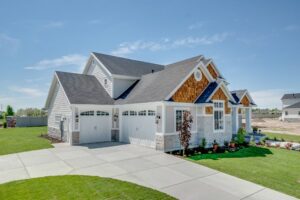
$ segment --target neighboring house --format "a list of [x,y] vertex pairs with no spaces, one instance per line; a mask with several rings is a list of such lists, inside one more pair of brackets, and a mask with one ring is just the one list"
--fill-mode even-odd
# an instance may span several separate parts
[[46,103],[46,108],[48,112],[48,134],[54,137],[61,138],[72,145],[77,144],[110,141],[117,141],[142,145],[165,151],[180,150],[179,133],[184,111],[189,111],[193,117],[191,146],[198,146],[202,138],[206,138],[209,147],[215,139],[221,145],[226,141],[230,141],[233,133],[236,133],[241,124],[241,114],[245,113],[247,131],[251,133],[251,109],[255,105],[248,91],[242,90],[230,92],[227,87],[228,83],[211,59],[207,59],[201,55],[168,65],[160,65],[112,56],[98,53],[92,53],[86,64],[83,74],[60,72],[55,73]]
[[281,98],[282,102],[282,119],[283,121],[292,122],[300,122],[300,93],[296,93],[294,94],[286,94]]

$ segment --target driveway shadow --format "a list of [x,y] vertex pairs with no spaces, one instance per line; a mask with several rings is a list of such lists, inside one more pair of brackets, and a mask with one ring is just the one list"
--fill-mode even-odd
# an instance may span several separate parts
[[256,157],[266,157],[266,155],[274,154],[267,148],[259,147],[253,147],[255,146],[241,149],[240,150],[235,152],[221,153],[202,154],[198,155],[190,156],[189,159],[197,161],[198,160],[210,159],[215,160],[227,158],[237,158]]
[[104,148],[111,147],[124,145],[128,145],[127,143],[115,142],[100,142],[98,143],[81,144],[76,146],[83,146],[88,148],[91,149]]

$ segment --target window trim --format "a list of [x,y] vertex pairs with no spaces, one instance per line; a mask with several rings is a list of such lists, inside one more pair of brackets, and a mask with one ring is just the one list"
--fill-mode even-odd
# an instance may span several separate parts
[[[191,112],[190,108],[186,107],[177,107],[179,108],[174,108],[174,131],[175,133],[179,133],[181,131],[177,131],[176,128],[177,128],[176,125],[176,112],[178,111],[184,111]],[[183,112],[182,113],[182,120],[183,118]]]
[[[225,131],[225,101],[223,100],[213,100],[213,129],[214,133],[221,133]],[[223,113],[223,129],[215,129],[215,111],[222,111]],[[215,108],[214,102],[215,103],[222,103],[223,105],[223,107],[221,108]]]
[[147,116],[147,111],[146,110],[142,110],[138,112],[138,116]]
[[[147,110],[147,116],[155,116],[156,114],[155,110]],[[150,113],[151,113],[151,114],[150,115]]]

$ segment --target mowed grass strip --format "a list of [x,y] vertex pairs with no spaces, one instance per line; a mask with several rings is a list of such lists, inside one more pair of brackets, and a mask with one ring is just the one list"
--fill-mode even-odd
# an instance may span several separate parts
[[277,133],[264,132],[262,133],[266,134],[267,137],[269,137],[269,139],[274,139],[276,136],[276,139],[280,140],[283,139],[286,141],[291,142],[299,142],[300,144],[300,136],[298,135],[285,134]]
[[57,200],[80,199],[88,200],[101,199],[110,199],[114,200],[118,199],[123,200],[154,200],[158,199],[163,200],[173,200],[174,198],[155,190],[134,184],[113,179],[88,176],[53,176],[51,177],[46,177],[12,182],[0,185],[0,199],[13,200],[30,200],[53,199]]
[[40,137],[41,133],[45,134],[46,132],[47,134],[47,127],[31,127],[29,128],[14,128],[0,129],[0,155],[2,155],[21,152],[35,150],[48,148],[52,148],[54,146],[52,146],[50,141],[44,138]]
[[186,158],[189,160],[197,163],[220,171],[237,177],[241,178],[290,195],[300,198],[300,152],[281,149],[257,147],[253,146],[251,147],[242,149],[236,152],[231,153],[211,154],[197,155]]

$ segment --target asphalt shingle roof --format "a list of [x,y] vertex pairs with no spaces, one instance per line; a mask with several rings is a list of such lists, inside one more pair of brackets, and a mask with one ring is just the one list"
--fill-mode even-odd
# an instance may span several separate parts
[[296,103],[286,107],[284,108],[300,108],[300,102]]
[[61,72],[56,72],[58,78],[71,104],[86,104],[107,105],[111,105],[115,102],[114,101],[102,86],[96,78],[96,77],[89,75],[77,74],[73,73]]
[[281,98],[282,100],[287,99],[291,99],[300,98],[300,93],[296,93],[292,94],[286,94]]
[[155,72],[163,70],[165,66],[157,64],[146,62],[140,61],[124,58],[99,53],[93,52],[93,56],[94,54],[112,74],[121,75],[131,76],[136,77],[140,77],[143,75],[147,74],[152,73],[152,69]]
[[162,101],[178,86],[197,64],[202,57],[203,56],[198,56],[188,59],[175,63],[166,66],[165,70],[150,74],[142,76],[141,80],[138,83],[132,90],[124,100],[119,99],[116,104],[142,103],[147,102]]

